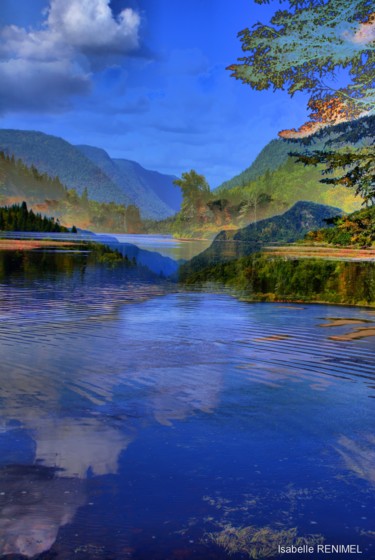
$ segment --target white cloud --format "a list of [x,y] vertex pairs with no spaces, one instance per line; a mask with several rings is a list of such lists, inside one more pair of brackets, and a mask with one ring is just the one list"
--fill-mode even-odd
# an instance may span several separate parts
[[139,15],[130,8],[124,9],[115,20],[107,0],[52,0],[48,13],[47,25],[51,32],[67,44],[85,53],[117,54],[126,52],[138,46],[138,32],[140,21]]
[[0,28],[0,112],[4,113],[8,110],[60,110],[66,107],[73,95],[84,94],[89,91],[93,71],[118,62],[131,51],[139,46],[138,34],[140,23],[140,16],[130,8],[125,9],[115,18],[107,0],[51,0],[45,19],[40,29],[26,29],[12,25]]

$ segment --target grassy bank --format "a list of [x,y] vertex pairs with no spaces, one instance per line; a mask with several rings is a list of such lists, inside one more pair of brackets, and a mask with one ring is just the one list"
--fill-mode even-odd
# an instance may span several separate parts
[[290,259],[263,253],[257,253],[240,259],[215,265],[189,275],[183,282],[187,285],[200,285],[213,282],[232,289],[243,298],[250,301],[325,303],[340,304],[375,307],[375,262],[369,261],[349,261],[315,258],[296,258]]

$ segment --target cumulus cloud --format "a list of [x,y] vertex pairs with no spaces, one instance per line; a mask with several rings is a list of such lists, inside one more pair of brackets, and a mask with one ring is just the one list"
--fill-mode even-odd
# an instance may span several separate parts
[[109,7],[109,0],[51,0],[41,28],[29,30],[12,25],[0,28],[0,112],[12,110],[39,110],[52,111],[66,108],[72,96],[85,94],[89,91],[93,75],[96,70],[118,62],[131,51],[138,49],[140,16],[130,8],[124,9],[116,18]]
[[115,20],[107,0],[51,0],[48,16],[47,24],[51,32],[71,46],[85,53],[108,54],[121,54],[138,46],[138,30],[140,22],[139,15],[129,8],[123,10]]

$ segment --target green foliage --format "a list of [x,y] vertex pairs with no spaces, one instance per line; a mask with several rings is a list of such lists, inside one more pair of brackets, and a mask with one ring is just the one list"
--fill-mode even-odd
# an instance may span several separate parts
[[[348,114],[356,109],[358,112],[373,111],[375,99],[375,67],[374,52],[375,44],[366,25],[371,26],[374,9],[373,0],[330,0],[326,2],[319,0],[286,0],[289,9],[277,10],[272,17],[269,25],[260,23],[255,24],[252,29],[244,29],[239,34],[245,56],[239,59],[239,63],[229,67],[233,76],[256,90],[275,89],[286,89],[292,97],[297,91],[307,91],[310,95],[310,107],[314,100],[330,101],[334,95],[344,101]],[[326,82],[341,69],[346,69],[350,82],[344,87],[335,90]],[[258,3],[268,3],[270,0],[258,0]]]
[[320,259],[292,259],[288,260],[259,253],[247,257],[215,265],[191,274],[185,281],[188,285],[214,282],[229,287],[240,293],[246,299],[256,301],[288,301],[321,302],[360,305],[375,305],[375,262],[339,262]]
[[[363,147],[374,142],[375,124],[375,116],[338,124],[324,128],[305,138],[287,140],[283,139],[273,140],[265,146],[250,166],[238,175],[220,185],[214,192],[226,197],[226,192],[235,187],[242,188],[256,181],[263,176],[267,179],[267,174],[272,174],[285,164],[291,151],[303,154],[311,145],[316,151],[335,150],[342,148],[355,149]],[[304,179],[317,181],[321,178],[312,168],[304,170]]]
[[69,229],[60,225],[59,220],[57,220],[43,216],[39,213],[34,214],[33,210],[28,210],[26,202],[22,202],[22,205],[15,204],[10,206],[0,207],[0,230],[5,231],[16,231],[39,232],[66,232],[70,231]]
[[152,220],[142,220],[143,227],[143,231],[146,233],[163,234],[168,234],[172,233],[175,227],[175,223],[176,217],[172,216],[163,220],[156,221]]
[[309,232],[306,237],[307,241],[311,242],[326,243],[335,245],[348,246],[352,245],[362,247],[372,247],[375,243],[375,206],[370,207],[343,217],[339,217],[334,221],[335,227],[329,228],[325,228],[315,231]]
[[183,199],[181,211],[185,218],[201,219],[202,208],[204,208],[206,203],[210,198],[211,195],[209,186],[204,176],[199,174],[194,169],[189,172],[182,173],[182,178],[174,180],[173,183],[181,188]]
[[139,208],[134,205],[129,205],[126,209],[125,216],[126,214],[126,231],[129,233],[136,233],[142,231],[142,223]]
[[348,188],[355,190],[355,194],[361,196],[365,204],[374,204],[375,200],[375,146],[368,146],[356,150],[328,151],[314,151],[308,154],[291,153],[290,155],[297,157],[297,162],[301,162],[307,165],[313,165],[324,164],[326,167],[322,174],[331,174],[338,169],[346,171],[344,175],[333,177],[326,177],[320,180],[321,183],[332,185],[342,185]]
[[[302,164],[296,164],[294,159],[286,155],[290,148],[290,143],[281,141],[274,141],[270,143],[272,150],[266,152],[271,157],[274,148],[279,162],[279,155],[285,158],[280,166],[272,172],[268,170],[253,181],[247,182],[244,174],[240,183],[236,182],[211,192],[206,191],[203,200],[198,197],[196,202],[194,196],[189,197],[188,182],[183,183],[185,188],[184,201],[181,212],[177,214],[173,222],[164,222],[159,225],[149,226],[149,231],[163,231],[163,225],[168,225],[169,231],[180,237],[208,237],[212,236],[221,229],[234,229],[284,212],[288,207],[301,200],[305,200],[327,205],[338,206],[346,211],[352,211],[360,206],[352,192],[343,186],[334,188],[320,183],[322,166],[316,167],[306,167]],[[279,150],[279,142],[286,145],[286,152]]]

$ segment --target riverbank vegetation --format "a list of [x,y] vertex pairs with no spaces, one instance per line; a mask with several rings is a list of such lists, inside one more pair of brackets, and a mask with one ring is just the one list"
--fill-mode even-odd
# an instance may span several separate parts
[[199,286],[211,283],[231,289],[238,293],[245,299],[251,301],[293,301],[375,306],[375,262],[340,261],[328,260],[317,258],[293,258],[287,259],[261,253],[257,253],[234,261],[221,263],[191,274],[183,282],[190,286],[194,285]]
[[84,274],[87,266],[98,267],[105,269],[122,269],[126,270],[135,269],[148,275],[153,274],[144,267],[139,267],[135,258],[131,258],[104,244],[89,242],[67,242],[47,240],[6,240],[4,247],[0,241],[0,281],[5,281],[13,275],[22,276],[31,280],[40,278],[47,274],[71,274],[75,269]]
[[345,216],[339,216],[330,221],[334,224],[334,227],[325,228],[314,231],[308,233],[306,237],[306,242],[322,243],[326,243],[334,245],[345,246],[370,247],[375,245],[375,205]]

